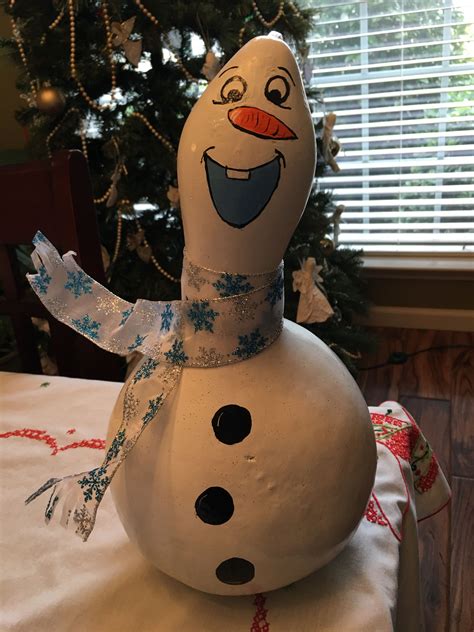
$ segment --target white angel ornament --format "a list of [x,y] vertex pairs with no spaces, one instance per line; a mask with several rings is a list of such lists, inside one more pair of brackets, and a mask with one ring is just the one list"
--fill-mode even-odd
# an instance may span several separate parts
[[323,266],[317,266],[314,257],[309,257],[301,264],[301,269],[293,272],[293,291],[300,291],[300,297],[298,305],[296,321],[299,323],[311,324],[319,322],[324,322],[334,314],[334,312],[324,293],[320,290],[317,284],[323,282],[322,278],[319,274]]

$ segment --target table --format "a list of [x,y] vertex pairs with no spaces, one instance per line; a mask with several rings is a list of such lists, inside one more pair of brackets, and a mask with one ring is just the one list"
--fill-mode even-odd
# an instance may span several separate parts
[[58,526],[46,526],[43,519],[44,503],[41,499],[26,507],[22,501],[47,478],[86,470],[101,460],[108,418],[121,385],[116,383],[0,372],[1,528],[1,630],[20,632],[223,632],[353,632],[418,631],[421,625],[416,521],[436,512],[449,501],[449,488],[427,443],[407,411],[393,401],[370,409],[377,439],[378,463],[375,487],[362,522],[349,545],[332,563],[304,580],[277,591],[251,597],[225,597],[202,594],[179,583],[153,568],[130,544],[115,511],[110,492],[104,497],[93,533],[86,544]]

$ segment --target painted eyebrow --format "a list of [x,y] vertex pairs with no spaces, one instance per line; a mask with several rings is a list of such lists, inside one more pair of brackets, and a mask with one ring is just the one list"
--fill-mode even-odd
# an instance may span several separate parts
[[225,70],[219,74],[219,78],[220,77],[227,72],[233,69],[237,69],[239,67],[237,66],[233,66],[231,67],[230,67]]
[[278,69],[282,70],[286,72],[290,78],[294,86],[296,87],[296,85],[291,74],[288,69],[287,69],[284,67],[278,66]]

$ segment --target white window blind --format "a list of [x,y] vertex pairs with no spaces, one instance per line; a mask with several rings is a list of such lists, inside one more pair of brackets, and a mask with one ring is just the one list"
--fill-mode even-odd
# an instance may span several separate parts
[[309,60],[312,70],[312,84],[322,90],[325,110],[337,113],[336,133],[343,145],[337,160],[343,171],[324,178],[321,185],[333,189],[336,202],[346,205],[340,225],[339,243],[362,248],[367,252],[465,253],[474,251],[474,0],[312,0],[306,3],[317,11],[314,33],[309,40]]

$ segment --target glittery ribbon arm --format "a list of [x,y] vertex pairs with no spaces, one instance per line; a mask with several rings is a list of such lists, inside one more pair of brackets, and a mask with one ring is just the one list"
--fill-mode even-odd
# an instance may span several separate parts
[[138,300],[134,305],[118,298],[86,274],[76,263],[72,251],[61,257],[54,247],[40,232],[34,238],[35,249],[32,258],[38,273],[27,277],[34,291],[53,315],[102,348],[120,354],[126,354],[136,349],[144,355],[141,363],[125,384],[120,395],[123,399],[122,420],[101,465],[90,470],[59,479],[50,479],[27,499],[27,504],[45,492],[52,489],[45,513],[46,523],[60,513],[60,523],[67,528],[72,528],[85,542],[92,531],[99,505],[116,472],[138,440],[145,427],[157,417],[164,401],[178,383],[183,367],[210,368],[247,360],[268,348],[279,337],[283,324],[283,265],[266,273],[240,274],[214,271],[195,265],[186,258],[183,270],[184,293],[192,297],[186,300],[167,302]]
[[[162,313],[167,309],[166,304],[157,302],[139,301],[133,304],[118,297],[88,275],[78,266],[74,258],[75,253],[71,251],[61,257],[58,252],[42,233],[38,232],[33,239],[35,249],[31,256],[38,273],[26,275],[30,285],[52,315],[100,347],[120,355],[126,355],[136,349],[151,356],[157,343],[156,334],[160,327]],[[173,327],[166,332],[171,336],[179,327],[179,318],[173,318]],[[144,344],[148,334],[152,334],[153,344],[151,339]]]

